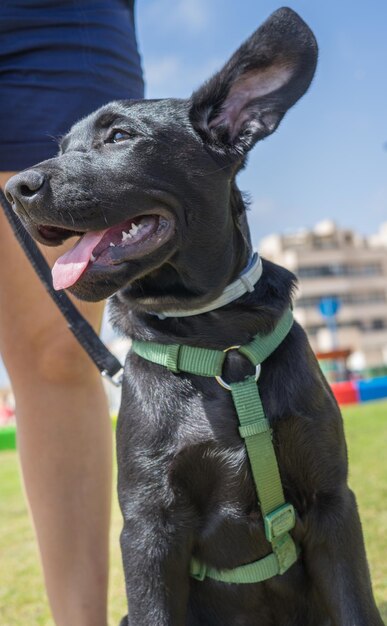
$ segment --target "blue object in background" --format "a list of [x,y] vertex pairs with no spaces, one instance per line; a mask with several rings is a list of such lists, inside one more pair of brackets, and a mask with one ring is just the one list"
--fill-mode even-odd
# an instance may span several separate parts
[[[319,310],[322,316],[325,318],[327,326],[331,333],[332,339],[332,345],[333,349],[337,349],[338,347],[337,324],[336,321],[336,315],[339,310],[340,306],[340,300],[336,297],[332,296],[322,297],[319,304]],[[336,364],[340,365],[339,360]]]
[[362,380],[357,383],[358,387],[360,402],[364,402],[374,400],[382,399],[387,397],[387,377],[381,377],[368,380]]
[[323,297],[320,301],[319,306],[319,310],[322,316],[326,318],[330,318],[335,316],[338,312],[340,308],[340,300],[335,297]]

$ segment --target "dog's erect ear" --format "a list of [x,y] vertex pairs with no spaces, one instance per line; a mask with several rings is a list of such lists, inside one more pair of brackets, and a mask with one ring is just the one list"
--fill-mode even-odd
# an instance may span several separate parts
[[227,149],[242,155],[258,140],[263,138],[274,131],[288,109],[304,94],[311,82],[317,62],[317,44],[313,34],[305,23],[295,12],[288,8],[281,8],[271,15],[267,21],[239,48],[222,70],[215,75],[193,94],[191,101],[190,118],[193,126],[206,142],[210,143],[216,149]]

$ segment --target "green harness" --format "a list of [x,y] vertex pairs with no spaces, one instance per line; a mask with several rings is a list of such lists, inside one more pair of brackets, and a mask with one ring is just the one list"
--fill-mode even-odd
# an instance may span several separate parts
[[[273,331],[269,335],[263,336],[257,335],[250,343],[243,346],[233,346],[223,351],[200,348],[176,344],[166,345],[145,341],[133,341],[132,350],[144,359],[165,367],[175,374],[182,372],[209,377],[214,377],[223,387],[231,392],[239,422],[239,432],[245,443],[264,523],[266,537],[272,548],[272,553],[265,557],[254,562],[229,570],[219,570],[209,567],[192,557],[190,567],[191,576],[201,581],[208,577],[224,583],[257,583],[287,571],[298,558],[298,550],[289,532],[295,526],[295,512],[293,506],[285,501],[281,480],[272,440],[270,427],[263,408],[257,384],[262,362],[273,353],[285,338],[293,325],[293,315],[289,309],[281,318]],[[242,381],[228,384],[221,378],[223,365],[228,350],[236,350],[247,358],[256,368],[256,375],[248,376]]]

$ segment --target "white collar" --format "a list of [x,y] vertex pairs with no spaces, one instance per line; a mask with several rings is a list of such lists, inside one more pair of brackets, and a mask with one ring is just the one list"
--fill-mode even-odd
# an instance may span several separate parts
[[220,296],[211,302],[197,309],[187,310],[166,311],[158,313],[153,313],[160,319],[164,319],[170,317],[185,317],[197,315],[217,309],[226,305],[237,299],[246,293],[254,291],[254,287],[262,275],[262,261],[256,252],[251,259],[249,264],[243,271],[238,278],[226,287]]

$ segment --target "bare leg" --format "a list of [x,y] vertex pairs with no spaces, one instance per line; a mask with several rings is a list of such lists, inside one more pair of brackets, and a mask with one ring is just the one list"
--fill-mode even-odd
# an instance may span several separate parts
[[[0,350],[11,378],[17,404],[18,444],[24,481],[38,540],[50,605],[57,626],[107,626],[108,539],[111,491],[111,428],[104,391],[97,370],[67,329],[66,323],[38,280],[15,239],[4,216],[0,213]],[[83,314],[97,327],[100,323],[103,306],[77,303]],[[50,264],[63,252],[62,248],[44,249]],[[10,174],[0,173],[0,186],[4,186]]]

